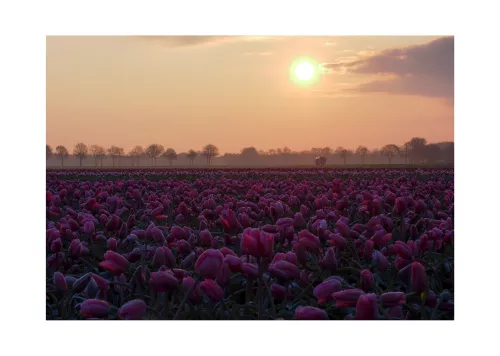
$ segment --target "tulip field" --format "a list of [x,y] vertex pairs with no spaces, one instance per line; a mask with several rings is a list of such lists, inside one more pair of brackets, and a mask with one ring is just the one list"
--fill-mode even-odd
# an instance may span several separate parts
[[454,320],[454,175],[452,169],[186,169],[46,170],[46,320],[410,320]]

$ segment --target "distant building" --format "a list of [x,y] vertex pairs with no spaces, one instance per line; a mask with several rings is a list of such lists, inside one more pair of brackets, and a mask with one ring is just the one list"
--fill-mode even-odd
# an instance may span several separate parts
[[326,165],[326,161],[327,161],[326,157],[322,156],[317,156],[315,160],[315,164],[318,166],[324,166]]

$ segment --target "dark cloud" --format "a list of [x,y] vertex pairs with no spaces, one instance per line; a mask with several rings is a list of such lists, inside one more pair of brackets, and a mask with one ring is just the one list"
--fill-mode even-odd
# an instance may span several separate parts
[[348,63],[342,62],[324,64],[322,67],[336,71],[344,68],[348,73],[389,75],[392,79],[372,81],[361,85],[354,90],[365,92],[382,92],[448,98],[453,98],[454,94],[454,37],[444,37],[425,44],[398,49],[389,49],[372,56],[361,59],[354,60]]

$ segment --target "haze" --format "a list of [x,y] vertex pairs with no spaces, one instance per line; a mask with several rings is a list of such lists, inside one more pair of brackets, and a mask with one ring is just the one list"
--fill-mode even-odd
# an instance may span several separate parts
[[[400,145],[415,136],[424,137],[430,142],[453,141],[453,37],[212,37],[208,36],[194,37],[48,37],[47,43],[47,143],[53,147],[64,145],[71,151],[77,142],[106,146],[117,145],[128,151],[136,145],[146,146],[155,142],[182,152],[192,149],[199,150],[207,143],[215,144],[221,153],[238,152],[245,147],[253,146],[262,151],[286,146],[297,151],[326,146],[354,148],[361,144],[373,149],[391,143]],[[296,84],[290,77],[290,65],[301,56],[306,56],[321,64],[322,69],[315,83],[304,87]]]

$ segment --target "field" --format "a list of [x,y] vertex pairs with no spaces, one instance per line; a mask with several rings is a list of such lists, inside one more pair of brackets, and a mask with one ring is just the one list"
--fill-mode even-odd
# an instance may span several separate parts
[[405,169],[397,168],[371,169],[297,168],[293,169],[81,169],[47,170],[46,179],[46,315],[47,319],[151,319],[228,320],[325,319],[334,320],[367,319],[454,320],[454,178],[452,169]]

